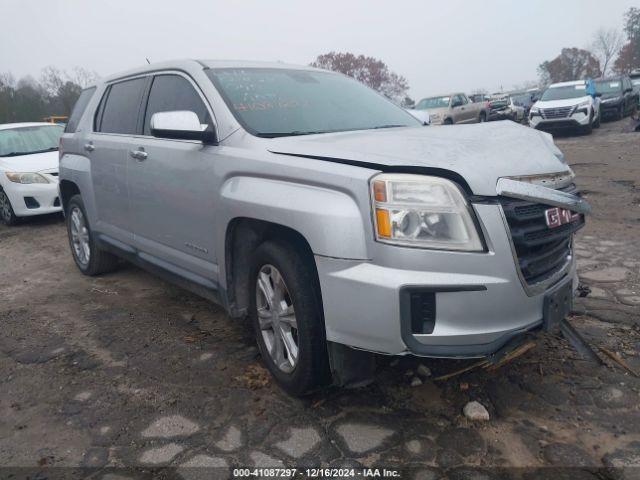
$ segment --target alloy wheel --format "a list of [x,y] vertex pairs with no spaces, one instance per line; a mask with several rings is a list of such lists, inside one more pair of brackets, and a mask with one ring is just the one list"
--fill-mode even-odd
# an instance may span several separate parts
[[70,213],[70,230],[71,238],[74,254],[79,263],[85,266],[89,264],[91,254],[90,247],[89,233],[84,216],[80,208],[74,206]]
[[258,320],[263,341],[269,355],[276,366],[285,373],[291,373],[297,365],[299,353],[298,338],[298,327],[292,300],[283,278],[278,269],[272,265],[267,264],[261,267],[256,280],[256,304]]

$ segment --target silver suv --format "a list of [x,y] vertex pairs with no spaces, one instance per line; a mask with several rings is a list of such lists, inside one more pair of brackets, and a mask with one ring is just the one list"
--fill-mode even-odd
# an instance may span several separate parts
[[435,357],[483,357],[517,341],[528,331],[557,324],[569,310],[576,281],[572,234],[582,226],[589,207],[576,193],[572,173],[548,134],[507,122],[436,129],[425,126],[395,104],[350,78],[323,70],[273,63],[182,61],[148,66],[105,79],[82,93],[60,143],[60,190],[73,257],[82,274],[95,275],[115,269],[120,257],[150,270],[224,306],[232,318],[250,317],[263,359],[278,383],[292,394],[303,394],[331,382],[343,385],[371,378],[375,356],[370,353]]

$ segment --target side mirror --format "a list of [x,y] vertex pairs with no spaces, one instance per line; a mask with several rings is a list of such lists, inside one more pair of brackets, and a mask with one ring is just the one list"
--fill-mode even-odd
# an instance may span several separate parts
[[212,126],[200,123],[197,115],[191,111],[168,111],[166,112],[159,112],[152,115],[150,123],[151,134],[155,137],[168,139],[185,140],[196,140],[205,143],[215,143],[216,139],[215,131]]

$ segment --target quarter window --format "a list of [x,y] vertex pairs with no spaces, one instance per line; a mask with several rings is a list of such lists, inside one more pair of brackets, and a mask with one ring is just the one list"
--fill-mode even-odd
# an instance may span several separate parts
[[138,78],[113,84],[110,88],[103,109],[101,119],[98,120],[99,131],[106,133],[137,134],[138,115],[141,99],[146,83],[146,78]]
[[72,112],[65,129],[65,133],[74,133],[76,130],[79,122],[86,108],[96,89],[95,87],[91,87],[82,91],[80,95],[73,108]]
[[159,112],[174,111],[191,111],[197,114],[201,124],[210,124],[211,120],[206,107],[200,96],[189,81],[178,75],[159,75],[154,78],[149,95],[145,114],[143,135],[151,135],[150,128],[150,123],[152,115]]

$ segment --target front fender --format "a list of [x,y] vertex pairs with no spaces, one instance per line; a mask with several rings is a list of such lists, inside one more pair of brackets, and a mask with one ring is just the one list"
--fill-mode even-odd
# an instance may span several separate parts
[[347,259],[367,259],[365,232],[362,216],[355,200],[346,193],[322,187],[273,179],[244,176],[237,176],[227,180],[223,185],[221,191],[221,212],[225,212],[227,225],[233,218],[242,217],[257,219],[285,226],[299,232],[308,242],[314,254]]

